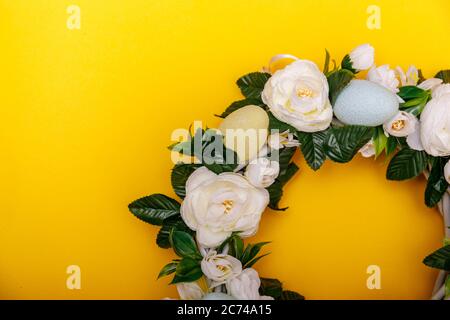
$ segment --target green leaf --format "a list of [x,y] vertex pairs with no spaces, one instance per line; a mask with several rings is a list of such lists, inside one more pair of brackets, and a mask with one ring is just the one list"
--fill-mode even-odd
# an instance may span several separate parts
[[298,137],[301,145],[300,146],[301,150],[306,161],[311,168],[316,171],[321,167],[324,162],[326,158],[324,147],[324,143],[326,139],[328,130],[324,130],[326,131],[314,132],[315,133],[298,132]]
[[269,73],[254,72],[244,76],[237,80],[237,84],[241,91],[243,95],[247,98],[252,98],[261,99],[261,94],[263,90],[266,83],[271,76]]
[[283,186],[281,182],[277,179],[274,183],[267,188],[267,189],[269,193],[270,200],[269,201],[269,208],[276,211],[284,211],[288,209],[287,207],[283,208],[279,208],[279,203],[282,197],[283,193]]
[[162,225],[164,220],[169,218],[180,214],[180,205],[177,201],[162,194],[153,194],[153,195],[144,197],[132,202],[128,207],[131,212],[138,218],[144,221],[154,225]]
[[245,267],[251,260],[255,258],[260,251],[262,247],[270,243],[271,242],[259,242],[261,243],[252,244],[248,244],[244,251],[240,260],[241,260],[243,266]]
[[353,68],[353,64],[352,62],[349,54],[347,54],[343,59],[341,63],[341,68],[344,69],[345,69],[355,74],[359,72],[357,70]]
[[233,102],[219,117],[224,118],[226,117],[233,112],[243,107],[250,105],[255,105],[259,106],[263,108],[265,107],[265,105],[261,100],[252,98],[249,98],[245,99]]
[[178,217],[165,220],[162,226],[157,235],[156,242],[158,246],[162,248],[167,249],[171,247],[170,239],[170,235],[173,230],[175,230],[187,232],[193,234],[193,231],[189,229],[189,228],[184,222],[179,215]]
[[413,178],[419,175],[425,170],[427,163],[427,154],[423,151],[418,151],[407,148],[404,148],[397,153],[391,160],[388,166],[386,178],[389,180],[404,180],[408,179]]
[[285,290],[284,292],[283,290],[281,297],[280,296],[279,300],[305,300],[305,297],[298,293],[293,291]]
[[164,276],[170,275],[171,274],[176,271],[176,269],[178,264],[177,262],[173,262],[164,266],[161,270],[158,276],[158,279]]
[[396,137],[390,136],[389,136],[387,140],[386,147],[386,155],[388,156],[392,154],[396,150],[398,145],[398,141]]
[[188,258],[183,258],[177,266],[176,271],[174,278],[170,284],[174,284],[184,282],[192,282],[200,279],[203,275],[199,261],[194,259]]
[[282,283],[277,279],[265,278],[261,278],[261,284],[259,290],[260,294],[273,297],[275,299],[277,299],[281,297],[283,292],[282,287]]
[[341,163],[349,162],[362,147],[372,138],[374,129],[369,127],[359,126],[343,126],[345,127],[333,128],[329,130],[325,141],[324,148],[326,155],[333,161]]
[[181,257],[186,258],[197,259],[201,260],[202,257],[198,249],[195,241],[192,235],[186,232],[182,231],[172,230],[170,237],[170,242],[176,254]]
[[387,146],[388,138],[385,134],[382,126],[375,128],[375,131],[373,139],[375,150],[375,157],[377,157],[385,150]]
[[297,130],[293,127],[283,122],[278,119],[270,112],[268,112],[269,120],[269,129],[270,133],[276,133],[272,131],[278,130],[278,133],[282,133],[286,131],[290,131],[291,133],[296,134]]
[[425,192],[425,203],[428,207],[432,207],[436,206],[443,196],[447,190],[449,185],[445,178],[444,172],[444,168],[446,163],[445,159],[441,158],[436,158],[433,165],[427,182],[427,186]]
[[184,198],[186,194],[185,186],[188,178],[196,169],[200,167],[200,165],[194,164],[176,164],[172,170],[171,175],[171,184],[174,191],[180,198]]
[[333,72],[327,78],[329,86],[329,95],[332,106],[335,102],[339,94],[349,83],[354,77],[354,74],[350,71],[345,69],[341,69]]
[[399,92],[396,94],[399,96],[404,100],[406,101],[411,99],[420,98],[424,97],[428,93],[426,91],[416,86],[402,86],[404,87],[400,87]]
[[450,271],[450,244],[439,249],[428,256],[423,260],[423,263],[428,266],[432,268],[441,269],[441,270]]
[[291,162],[287,167],[288,168],[283,169],[283,171],[280,171],[280,173],[277,179],[281,184],[282,187],[296,174],[299,169],[299,168],[295,163]]
[[450,83],[450,70],[441,70],[435,75],[435,79],[436,78],[442,79],[444,83]]
[[323,73],[326,75],[329,73],[330,59],[330,54],[328,50],[325,50],[326,53],[325,58]]
[[257,257],[256,257],[250,261],[246,263],[245,268],[250,268],[257,262],[262,258],[270,254],[270,252],[265,254],[264,254]]

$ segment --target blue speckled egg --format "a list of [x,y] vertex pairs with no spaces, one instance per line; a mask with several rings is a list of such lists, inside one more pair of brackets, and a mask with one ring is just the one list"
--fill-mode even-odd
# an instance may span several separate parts
[[236,300],[235,298],[231,296],[224,293],[214,292],[212,293],[210,293],[204,296],[202,300]]
[[396,115],[399,109],[399,101],[396,95],[384,87],[376,83],[364,80],[352,80],[341,92],[337,98],[333,108],[335,117],[344,123],[350,125],[377,126],[386,122]]

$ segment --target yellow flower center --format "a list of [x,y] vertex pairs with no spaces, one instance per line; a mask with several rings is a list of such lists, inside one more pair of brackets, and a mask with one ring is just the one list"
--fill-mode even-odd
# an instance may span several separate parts
[[404,128],[406,124],[405,120],[397,120],[393,122],[391,126],[393,130],[399,131]]
[[226,214],[230,212],[233,206],[233,200],[226,200],[224,201],[223,202],[224,210]]
[[296,93],[299,98],[309,97],[310,98],[314,96],[314,94],[312,90],[308,89],[298,89]]

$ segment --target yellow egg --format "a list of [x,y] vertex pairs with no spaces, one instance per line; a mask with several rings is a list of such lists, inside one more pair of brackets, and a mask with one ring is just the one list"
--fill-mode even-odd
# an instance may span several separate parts
[[255,157],[260,149],[262,148],[267,140],[269,120],[267,113],[260,107],[253,105],[248,105],[237,110],[228,115],[223,121],[219,127],[219,129],[224,136],[225,146],[230,149],[236,152],[240,161],[246,161]]

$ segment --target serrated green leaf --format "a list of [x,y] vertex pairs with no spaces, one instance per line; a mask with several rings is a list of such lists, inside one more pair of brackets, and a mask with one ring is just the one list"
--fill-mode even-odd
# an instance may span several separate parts
[[159,273],[158,278],[158,279],[164,276],[170,275],[171,274],[175,272],[178,264],[179,263],[173,262],[164,266]]
[[423,261],[424,264],[432,268],[441,269],[441,270],[450,271],[450,245],[447,245],[437,250],[425,258]]
[[174,191],[180,198],[185,198],[186,194],[185,186],[188,178],[196,169],[200,167],[200,165],[194,164],[176,164],[172,170],[171,175],[171,184]]
[[282,283],[277,279],[265,278],[261,278],[261,284],[259,290],[260,294],[273,297],[275,299],[279,299],[281,296],[283,291],[282,287]]
[[442,158],[436,158],[434,162],[427,182],[427,186],[425,192],[425,203],[428,207],[432,207],[436,206],[443,196],[447,190],[449,186],[444,174],[444,168],[446,161]]
[[399,96],[405,101],[418,98],[422,98],[427,95],[426,91],[416,86],[404,86],[399,88],[399,92],[396,94]]
[[129,210],[138,218],[141,220],[154,225],[163,225],[164,220],[180,214],[180,204],[175,200],[162,194],[152,194],[154,195],[147,196],[134,201],[128,206]]
[[283,171],[280,171],[280,173],[277,179],[281,184],[282,187],[298,172],[299,168],[295,163],[291,162],[287,167],[288,168],[283,169]]
[[389,156],[396,150],[398,145],[398,141],[396,137],[390,136],[389,136],[387,140],[386,149],[386,155]]
[[388,180],[404,180],[408,179],[413,178],[421,174],[425,169],[427,165],[427,154],[423,151],[418,151],[407,148],[404,148],[397,153],[391,160],[388,166],[387,172],[386,176]]
[[269,73],[253,72],[242,77],[236,82],[242,93],[246,98],[252,98],[261,99],[261,94],[263,90],[266,83],[271,76]]
[[329,86],[329,96],[332,106],[335,102],[339,94],[349,83],[354,77],[354,75],[351,71],[344,69],[340,69],[342,70],[337,70],[331,73],[327,78]]
[[284,211],[288,209],[287,207],[283,208],[279,208],[279,203],[282,197],[283,193],[283,186],[281,182],[277,179],[274,183],[267,188],[266,189],[268,190],[270,199],[269,202],[269,208],[276,211]]
[[325,160],[326,156],[324,148],[324,144],[326,139],[328,130],[312,133],[300,132],[297,133],[300,143],[300,147],[304,157],[308,165],[315,171],[321,167]]
[[189,258],[183,258],[177,266],[174,278],[171,283],[172,284],[180,283],[185,282],[191,282],[195,281],[199,279],[204,275],[201,269],[200,262],[197,260]]
[[353,64],[352,62],[349,54],[347,54],[343,59],[341,63],[341,68],[344,69],[345,69],[355,74],[359,72],[357,70],[353,68]]
[[233,102],[220,116],[221,118],[225,118],[226,117],[233,112],[243,107],[250,105],[255,105],[259,106],[263,108],[265,107],[265,105],[261,100],[253,98],[248,98],[246,99],[245,99]]
[[326,139],[325,138],[324,148],[326,155],[333,161],[341,163],[349,162],[355,155],[373,136],[374,129],[370,127],[358,126],[343,126],[345,127],[332,128],[328,131]]
[[266,256],[270,254],[270,252],[265,254],[264,254],[254,258],[248,262],[246,263],[244,267],[246,268],[250,268],[261,259]]
[[435,79],[436,78],[442,79],[444,83],[450,83],[450,70],[441,70],[435,75]]
[[157,235],[156,242],[158,246],[162,248],[167,249],[171,247],[170,239],[170,235],[173,230],[183,231],[188,233],[193,234],[193,231],[189,229],[189,228],[184,222],[179,215],[178,217],[165,220],[162,226]]
[[290,125],[281,121],[274,116],[271,112],[268,112],[269,120],[269,130],[271,133],[275,133],[272,131],[278,131],[278,133],[282,133],[286,131],[290,131],[291,133],[296,134],[296,129]]
[[170,237],[170,243],[174,250],[177,255],[183,258],[199,259],[199,260],[203,259],[197,247],[194,237],[190,234],[186,232],[182,231],[172,230]]

